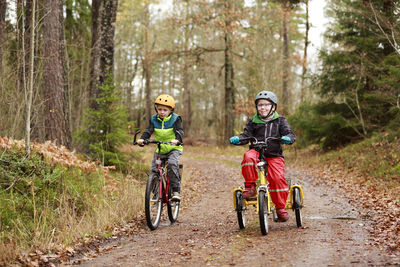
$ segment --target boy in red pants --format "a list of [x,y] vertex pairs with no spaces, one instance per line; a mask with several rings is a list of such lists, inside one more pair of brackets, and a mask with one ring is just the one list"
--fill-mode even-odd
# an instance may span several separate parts
[[[265,141],[267,137],[274,137],[282,139],[282,144],[292,144],[296,138],[284,116],[279,116],[276,110],[278,102],[276,95],[270,91],[261,91],[256,95],[255,102],[257,113],[248,121],[242,134],[230,138],[230,144],[244,144],[248,142],[241,143],[240,139],[251,137],[255,137],[258,141]],[[285,179],[285,164],[281,144],[276,142],[270,142],[267,150],[264,154],[265,159],[268,163],[267,176],[271,198],[276,208],[279,221],[286,221],[290,218],[285,208],[289,189]],[[256,196],[256,183],[258,176],[256,165],[259,161],[259,153],[254,149],[250,149],[244,155],[242,163],[242,173],[245,180],[245,189],[243,196],[248,199]]]

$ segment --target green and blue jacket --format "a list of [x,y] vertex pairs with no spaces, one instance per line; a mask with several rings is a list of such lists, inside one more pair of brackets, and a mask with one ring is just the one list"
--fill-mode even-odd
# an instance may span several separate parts
[[[141,139],[145,140],[150,138],[154,132],[154,139],[158,141],[162,141],[167,142],[176,139],[182,142],[183,140],[184,132],[182,126],[182,120],[180,116],[172,112],[169,116],[162,119],[156,114],[151,117],[148,127],[146,128],[141,137]],[[178,150],[183,151],[182,145],[178,146],[162,144],[161,147],[161,154],[166,154],[173,150]]]

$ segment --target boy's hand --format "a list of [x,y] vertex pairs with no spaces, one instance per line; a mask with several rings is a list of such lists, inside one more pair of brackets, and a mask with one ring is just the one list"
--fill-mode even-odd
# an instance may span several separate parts
[[140,146],[144,146],[144,139],[138,139],[137,142],[138,145]]
[[291,139],[287,136],[282,136],[281,139],[282,139],[281,144],[292,144],[292,143]]
[[174,145],[178,145],[179,144],[179,140],[175,139],[171,140],[171,143]]
[[233,144],[239,145],[240,144],[239,137],[238,136],[234,136],[230,138],[229,141],[232,145]]

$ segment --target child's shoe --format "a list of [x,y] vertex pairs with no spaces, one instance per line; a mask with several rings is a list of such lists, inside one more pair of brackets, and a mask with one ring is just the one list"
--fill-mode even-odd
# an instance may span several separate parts
[[245,183],[245,189],[243,193],[243,197],[246,199],[250,199],[255,197],[256,195],[256,184],[254,183]]
[[173,192],[172,194],[171,201],[180,201],[181,199],[180,193],[178,192]]
[[278,221],[282,222],[286,222],[289,218],[289,216],[286,210],[284,209],[277,209],[277,211]]

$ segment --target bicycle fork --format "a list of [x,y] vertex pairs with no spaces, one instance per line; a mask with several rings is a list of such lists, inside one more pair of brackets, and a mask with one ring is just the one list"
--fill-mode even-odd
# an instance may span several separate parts
[[[266,201],[267,207],[267,211],[269,215],[271,212],[270,197],[269,195],[268,184],[265,173],[265,168],[266,162],[262,161],[256,164],[259,169],[259,176],[260,186],[258,187],[257,198],[257,204],[259,201],[259,193],[260,191],[264,191],[267,198]],[[257,213],[259,213],[259,205],[257,205]]]

